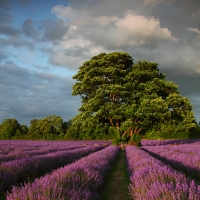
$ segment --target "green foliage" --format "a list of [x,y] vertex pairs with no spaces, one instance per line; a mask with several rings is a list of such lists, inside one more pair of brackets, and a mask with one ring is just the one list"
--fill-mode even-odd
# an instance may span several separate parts
[[196,126],[196,127],[190,129],[189,136],[189,138],[200,139],[200,126]]
[[134,143],[138,145],[140,145],[142,137],[144,137],[140,134],[133,134],[129,142],[130,143]]
[[21,133],[21,129],[20,125],[16,119],[14,118],[10,118],[12,119],[5,119],[0,126],[0,139],[10,139],[16,135],[20,135]]
[[146,138],[147,139],[189,139],[190,137],[190,136],[189,132],[178,132],[172,131],[168,132],[164,131],[163,132],[159,131],[149,131],[148,133],[147,131]]
[[[130,55],[124,52],[114,52],[109,54],[103,53],[93,57],[88,61],[84,62],[77,74],[72,77],[77,81],[73,87],[72,95],[80,95],[82,100],[82,105],[79,109],[79,114],[72,119],[72,125],[69,132],[71,136],[73,134],[79,138],[98,138],[102,135],[107,134],[114,138],[114,143],[122,141],[133,141],[140,140],[135,137],[140,137],[146,132],[150,133],[152,130],[158,132],[165,133],[165,129],[172,128],[177,133],[189,132],[190,129],[196,126],[191,104],[187,98],[181,96],[179,92],[178,87],[174,82],[164,80],[166,75],[159,72],[157,63],[141,61],[133,65],[133,60]],[[71,132],[78,127],[76,134]],[[103,134],[104,130],[107,133]]]
[[71,121],[67,122],[63,122],[62,118],[59,116],[52,115],[54,116],[47,116],[46,118],[40,119],[34,119],[30,121],[30,125],[31,124],[29,128],[25,125],[20,125],[16,119],[5,119],[0,126],[0,139],[29,139],[42,140],[40,139],[49,140],[62,139],[66,139],[66,133],[71,123]]
[[178,127],[173,127],[169,125],[167,126],[161,130],[150,130],[146,133],[145,138],[148,139],[195,139],[200,138],[200,130],[196,127],[190,129],[184,130],[186,131],[176,128]]
[[40,119],[35,119],[31,120],[31,124],[29,128],[29,136],[28,134],[29,139],[42,139],[51,140],[58,139],[64,137],[65,132],[66,134],[67,126],[68,126],[66,122],[63,123],[63,119],[59,116],[54,115],[52,116],[47,116],[46,118]]

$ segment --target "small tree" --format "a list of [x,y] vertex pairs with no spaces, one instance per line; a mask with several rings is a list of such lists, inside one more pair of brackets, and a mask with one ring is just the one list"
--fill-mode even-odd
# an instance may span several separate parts
[[9,119],[5,119],[0,126],[0,139],[11,139],[11,138],[16,136],[14,135],[19,135],[21,132],[20,125],[16,119],[15,118],[11,118]]
[[34,139],[54,139],[58,137],[59,135],[63,135],[66,131],[65,129],[64,131],[65,126],[63,122],[63,119],[59,116],[54,115],[52,116],[48,116],[42,119],[34,119],[30,121],[31,125],[29,128],[30,137]]

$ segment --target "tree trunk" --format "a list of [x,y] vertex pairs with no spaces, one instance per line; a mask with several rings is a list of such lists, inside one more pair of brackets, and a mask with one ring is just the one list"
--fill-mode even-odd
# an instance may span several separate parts
[[134,134],[139,134],[142,129],[143,128],[135,128],[134,130]]
[[133,129],[131,129],[130,132],[130,137],[132,138],[133,133]]
[[117,119],[116,124],[116,129],[119,129],[120,127],[120,121],[121,120]]
[[110,119],[110,123],[113,127],[114,125],[111,117]]

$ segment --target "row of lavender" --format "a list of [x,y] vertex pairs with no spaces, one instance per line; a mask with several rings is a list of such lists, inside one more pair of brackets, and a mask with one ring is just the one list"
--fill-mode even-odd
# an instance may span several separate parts
[[186,177],[185,174],[178,171],[168,165],[153,157],[148,153],[139,148],[132,146],[127,146],[126,149],[127,161],[130,178],[131,183],[129,187],[130,195],[136,200],[142,200],[146,199],[151,200],[169,200],[167,199],[174,200],[200,200],[200,186],[196,184],[194,180]]
[[176,139],[162,140],[152,140],[142,139],[141,141],[141,145],[144,146],[156,146],[169,145],[173,145],[188,144],[200,144],[200,139],[179,139],[181,140]]
[[[29,156],[29,154],[25,157],[14,158],[13,160],[6,162],[0,162],[0,197],[4,193],[14,185],[25,182],[33,181],[35,178],[45,174],[59,167],[61,167],[91,153],[103,149],[111,143],[108,141],[64,141],[0,141],[0,144],[4,144],[8,148],[22,149],[25,153],[27,149],[37,149],[37,147],[40,152],[44,147],[46,147],[54,149],[58,148],[57,151],[50,153],[43,154],[35,156]],[[3,148],[3,145],[0,147]],[[65,149],[67,150],[60,150]]]
[[88,155],[89,154],[93,152],[98,151],[104,148],[103,146],[86,146],[86,147],[79,149],[64,151],[38,156],[22,159],[17,159],[12,161],[1,163],[0,168],[0,192],[4,192],[11,188],[11,186],[20,183],[33,181],[34,179],[52,171],[53,170],[73,162],[76,160]]
[[90,154],[90,155],[64,167],[60,168],[56,170],[50,174],[36,180],[32,183],[28,183],[21,187],[13,187],[12,192],[7,195],[6,200],[22,200],[26,199],[37,200],[53,200],[57,199],[74,200],[80,199],[95,200],[101,199],[100,198],[99,192],[103,184],[105,176],[111,167],[111,163],[115,160],[115,158],[119,151],[119,146],[110,146],[100,151]]
[[199,180],[200,180],[200,143],[196,142],[197,143],[190,144],[186,144],[173,146],[169,145],[161,146],[157,147],[153,146],[145,146],[141,149],[143,149],[158,158],[169,164],[175,168],[184,171],[186,174],[191,176]]
[[60,141],[27,141],[19,140],[15,141],[9,140],[0,140],[0,163],[4,161],[9,161],[15,159],[23,158],[27,158],[33,156],[47,154],[47,153],[60,151],[67,150],[71,149],[70,150],[86,146],[98,146],[100,145],[107,146],[111,144],[111,141]]

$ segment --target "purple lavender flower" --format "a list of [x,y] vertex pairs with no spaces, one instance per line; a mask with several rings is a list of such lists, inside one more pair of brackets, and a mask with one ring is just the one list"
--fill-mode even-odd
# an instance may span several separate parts
[[46,155],[35,156],[28,158],[20,159],[16,159],[12,161],[6,162],[1,163],[0,168],[0,196],[12,187],[10,186],[20,183],[32,181],[36,178],[57,168],[65,165],[75,161],[76,160],[91,153],[102,149],[106,147],[104,146],[85,146],[87,147],[82,147],[78,149],[63,151],[59,151],[54,153],[44,154]]
[[136,200],[141,200],[145,199],[152,200],[166,200],[170,199],[175,200],[189,200],[187,199],[193,200],[200,199],[200,189],[199,191],[200,186],[196,184],[192,179],[186,178],[184,174],[174,169],[153,157],[139,148],[131,146],[126,146],[126,152],[128,167],[130,178],[131,183],[129,187],[129,191],[131,196]]
[[20,200],[29,199],[33,200],[44,199],[53,199],[51,200],[61,199],[80,200],[84,199],[91,200],[100,198],[98,192],[101,188],[103,184],[105,176],[108,171],[111,167],[111,165],[119,151],[119,146],[110,146],[97,152],[93,153],[86,157],[84,157],[74,163],[58,169],[51,173],[41,178],[37,179],[32,183],[28,183],[21,187],[13,187],[12,192],[7,194],[7,200]]

